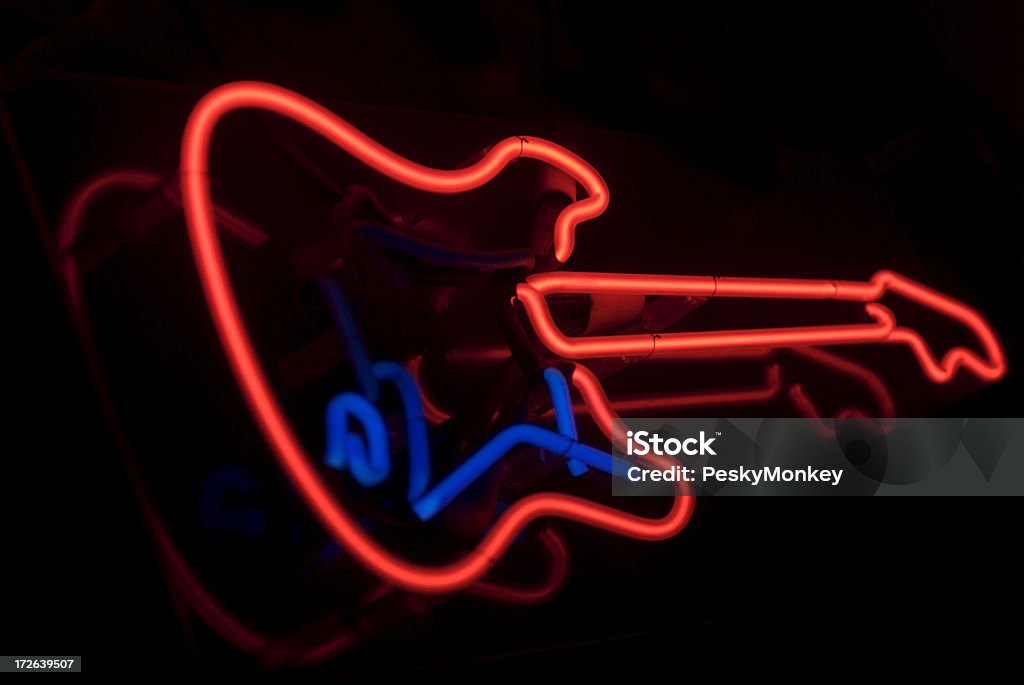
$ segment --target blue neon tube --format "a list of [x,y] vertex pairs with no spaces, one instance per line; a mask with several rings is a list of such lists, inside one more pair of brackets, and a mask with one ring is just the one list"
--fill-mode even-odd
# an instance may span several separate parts
[[377,401],[379,394],[378,386],[371,367],[369,355],[363,342],[353,313],[343,290],[334,278],[327,275],[318,277],[317,282],[325,296],[334,325],[344,344],[350,362],[362,392],[372,401]]
[[424,496],[412,503],[412,508],[420,519],[426,521],[433,517],[510,451],[520,445],[530,445],[577,460],[588,466],[609,473],[613,472],[612,456],[568,437],[531,424],[518,424],[502,430]]

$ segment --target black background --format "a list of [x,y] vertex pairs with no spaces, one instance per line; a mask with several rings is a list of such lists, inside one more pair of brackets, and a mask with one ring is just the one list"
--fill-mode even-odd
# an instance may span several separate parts
[[[276,80],[318,97],[337,81],[344,101],[555,125],[557,121],[652,136],[685,163],[748,191],[797,200],[784,216],[816,220],[851,212],[865,180],[845,173],[842,160],[869,160],[909,131],[924,130],[922,149],[869,181],[883,200],[887,225],[941,284],[977,304],[1004,336],[1012,369],[1017,348],[1022,174],[1021,16],[1019,7],[892,3],[841,9],[798,4],[643,7],[637,3],[603,9],[552,2],[460,7],[348,4],[328,11],[293,3],[159,3],[129,10],[126,3],[3,3],[4,103],[14,128],[28,132],[22,152],[41,192],[42,214],[52,220],[76,175],[107,160],[91,153],[47,146],[38,122],[58,119],[40,94],[63,87],[34,79],[32,68],[169,80],[200,92],[220,81],[245,77]],[[631,543],[615,561],[602,552],[605,537],[572,529],[577,569],[604,563],[602,570],[580,572],[557,602],[530,612],[457,606],[433,638],[442,646],[431,656],[406,661],[387,657],[394,643],[307,674],[368,680],[418,673],[517,673],[552,668],[602,675],[642,650],[657,650],[650,660],[683,672],[704,667],[725,675],[740,665],[710,658],[707,647],[826,647],[842,662],[872,663],[921,641],[921,662],[961,655],[985,663],[1013,633],[1001,621],[1019,610],[1019,505],[1015,499],[849,500],[708,501],[680,539],[651,552]],[[193,649],[185,640],[130,495],[16,170],[17,156],[6,138],[1,169],[5,194],[8,426],[3,475],[2,632],[0,647],[6,654],[84,654],[89,672],[160,660],[166,670],[208,668],[254,673],[213,649]],[[935,410],[1020,416],[1019,382],[1013,374],[1001,385]],[[810,234],[826,253],[844,250],[844,242],[826,227]],[[741,246],[720,267],[750,266]],[[464,627],[474,623],[491,626],[488,639]],[[56,30],[53,45],[23,51]]]

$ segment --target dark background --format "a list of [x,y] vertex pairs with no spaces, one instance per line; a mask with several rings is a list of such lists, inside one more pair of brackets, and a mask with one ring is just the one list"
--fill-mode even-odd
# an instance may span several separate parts
[[[974,305],[989,318],[1007,346],[1012,374],[993,388],[958,387],[923,400],[915,380],[901,379],[905,408],[929,414],[1019,416],[1020,291],[1024,112],[1020,6],[901,2],[829,8],[820,3],[627,4],[600,9],[550,1],[438,7],[416,3],[221,3],[1,3],[0,36],[4,137],[2,162],[7,254],[8,439],[2,483],[4,550],[0,648],[9,654],[84,654],[90,671],[160,660],[166,670],[208,668],[243,674],[258,673],[207,637],[190,644],[180,628],[64,309],[43,241],[72,186],[110,164],[140,164],[172,172],[181,126],[194,99],[217,83],[246,77],[281,83],[322,101],[407,155],[453,164],[503,135],[529,130],[575,147],[607,176],[614,198],[607,217],[580,241],[574,269],[867,278],[875,268],[896,267]],[[1017,613],[1020,596],[1016,500],[848,500],[701,501],[691,526],[675,540],[653,547],[568,526],[575,568],[567,590],[551,604],[533,609],[501,609],[456,600],[431,620],[307,673],[310,679],[344,676],[357,680],[475,670],[506,675],[549,667],[600,676],[651,648],[653,661],[684,672],[700,665],[708,645],[828,647],[842,660],[871,662],[912,641],[927,644],[921,660],[965,653],[983,661],[1000,649],[971,645],[1007,638],[997,619]],[[614,245],[625,225],[633,232],[636,255],[625,256]],[[292,209],[252,212],[279,226]],[[431,145],[436,136],[459,141],[453,152]],[[736,664],[716,660],[710,667],[725,675]],[[237,189],[237,206],[260,185]]]

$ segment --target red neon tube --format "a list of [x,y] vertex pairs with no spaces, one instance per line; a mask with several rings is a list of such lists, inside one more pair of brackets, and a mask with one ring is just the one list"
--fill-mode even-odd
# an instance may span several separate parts
[[[927,377],[935,383],[949,382],[962,367],[985,381],[996,381],[1006,374],[1006,360],[1001,344],[987,322],[978,312],[958,301],[890,270],[877,272],[869,282],[803,279],[733,278],[585,273],[548,273],[532,275],[517,287],[517,294],[541,342],[554,353],[571,360],[620,356],[680,357],[707,350],[758,347],[802,347],[880,342],[909,345]],[[874,323],[680,333],[568,337],[555,324],[545,297],[557,293],[643,294],[677,296],[768,298],[861,301],[865,311]],[[895,293],[966,326],[981,344],[984,357],[965,347],[954,347],[938,360],[919,333],[910,328],[898,326],[894,314],[876,301],[888,292]]]
[[[583,407],[575,409],[590,414],[607,438],[621,447],[621,432],[615,433],[615,427],[623,425],[619,413],[645,411],[649,414],[662,409],[723,404],[733,404],[766,401],[776,396],[781,389],[780,366],[773,361],[767,368],[765,387],[683,395],[609,399],[599,378],[588,367],[576,362],[572,374],[572,382],[583,400]],[[877,375],[856,363],[820,349],[809,347],[794,348],[793,352],[807,359],[860,382],[876,401],[877,409],[876,418],[888,418],[894,415],[893,401],[889,392]],[[787,395],[798,410],[807,418],[821,418],[819,414],[800,383],[790,385]],[[853,407],[839,409],[835,418],[866,417],[865,413]]]
[[541,533],[539,538],[544,546],[548,557],[549,571],[539,583],[532,585],[505,583],[482,580],[469,587],[467,591],[476,596],[507,604],[524,605],[540,604],[554,597],[564,584],[568,576],[569,556],[565,541],[551,528]]
[[[242,622],[217,600],[202,583],[181,555],[159,516],[139,475],[129,466],[129,475],[144,519],[154,539],[157,551],[164,562],[169,581],[185,602],[205,624],[226,641],[246,653],[259,653],[272,647],[275,640]],[[81,285],[78,270],[71,253],[90,207],[101,196],[119,190],[152,190],[162,181],[161,177],[145,171],[126,169],[108,172],[95,176],[75,190],[61,217],[56,234],[57,251],[63,270],[73,316],[87,350],[92,350],[91,338],[84,331],[88,326],[84,303],[80,300]],[[481,579],[467,589],[470,593],[490,600],[512,604],[536,604],[550,599],[563,586],[568,575],[569,558],[565,542],[556,531],[547,528],[539,537],[547,554],[549,571],[539,583],[531,585]],[[325,659],[350,646],[363,635],[353,630],[346,630],[297,656],[297,663],[309,663]],[[218,206],[215,213],[222,228],[250,243],[262,242],[267,236]],[[127,465],[133,463],[133,458],[122,440],[118,442]],[[382,585],[377,589],[386,592],[390,586]],[[86,355],[93,358],[94,350]]]
[[555,257],[563,263],[573,253],[576,225],[603,214],[610,198],[607,185],[595,169],[570,150],[543,139],[514,136],[498,142],[478,161],[462,169],[444,170],[424,166],[403,157],[377,142],[322,106],[292,91],[270,84],[255,82],[238,82],[222,86],[208,93],[195,107],[187,125],[182,155],[182,185],[195,173],[206,174],[205,157],[216,122],[230,111],[253,108],[270,111],[295,121],[318,133],[371,168],[396,181],[417,189],[440,194],[462,193],[481,187],[496,177],[507,165],[520,158],[529,158],[545,162],[574,178],[586,191],[588,196],[569,205],[557,216],[554,232]]
[[574,154],[555,144],[535,139],[509,138],[497,144],[478,162],[461,170],[436,170],[416,164],[383,147],[319,105],[284,88],[253,82],[239,82],[214,89],[197,104],[187,123],[182,144],[182,183],[183,205],[197,267],[214,323],[234,374],[258,425],[283,469],[326,530],[362,564],[386,580],[405,589],[426,593],[447,593],[463,589],[485,575],[532,519],[548,516],[562,517],[638,539],[657,540],[673,536],[688,523],[695,502],[690,496],[675,496],[669,513],[658,519],[648,519],[565,494],[541,493],[517,501],[499,519],[474,550],[458,560],[439,567],[413,563],[391,552],[370,536],[336,498],[310,458],[280,406],[251,341],[230,280],[217,231],[208,175],[210,142],[218,121],[231,111],[250,107],[274,112],[305,125],[380,172],[410,186],[436,192],[462,192],[484,184],[520,155],[545,161],[577,178],[591,196],[564,209],[556,225],[556,256],[562,260],[571,255],[575,225],[602,212],[608,201],[607,189],[597,172]]

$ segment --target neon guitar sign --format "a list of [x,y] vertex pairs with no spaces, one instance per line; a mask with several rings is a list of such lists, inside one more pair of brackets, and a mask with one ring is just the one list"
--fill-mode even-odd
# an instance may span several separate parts
[[[554,143],[531,137],[509,137],[497,143],[472,165],[456,170],[439,170],[415,163],[384,147],[320,105],[284,88],[258,82],[237,82],[214,89],[196,105],[186,126],[181,149],[181,191],[189,235],[208,307],[237,382],[258,425],[282,468],[328,533],[361,563],[387,582],[418,593],[446,593],[466,588],[484,576],[529,522],[540,517],[562,517],[635,538],[655,540],[673,536],[687,525],[695,500],[681,491],[663,517],[648,519],[562,493],[532,494],[508,507],[473,551],[456,561],[440,566],[419,565],[393,553],[371,537],[337,499],[291,426],[255,352],[222,253],[208,173],[210,143],[218,122],[228,113],[242,109],[261,109],[284,116],[310,129],[380,173],[410,187],[432,193],[462,193],[484,186],[515,160],[529,158],[551,165],[577,180],[587,196],[570,204],[558,215],[554,229],[554,258],[561,264],[571,257],[579,224],[602,215],[610,199],[609,189],[598,172],[576,154]],[[704,351],[858,344],[900,344],[909,347],[929,380],[945,384],[962,371],[992,383],[1006,374],[1006,360],[999,340],[982,316],[966,305],[900,275],[884,271],[865,283],[829,280],[690,277],[557,272],[529,276],[516,290],[538,339],[553,353],[571,360],[629,356],[683,357]],[[554,324],[545,297],[558,293],[646,294],[793,299],[844,300],[863,303],[866,321],[837,325],[643,335],[568,337]],[[983,353],[957,346],[938,359],[917,331],[898,324],[892,312],[877,300],[890,291],[967,327]],[[593,418],[607,435],[614,436],[617,416],[597,378],[578,368],[572,379]]]

